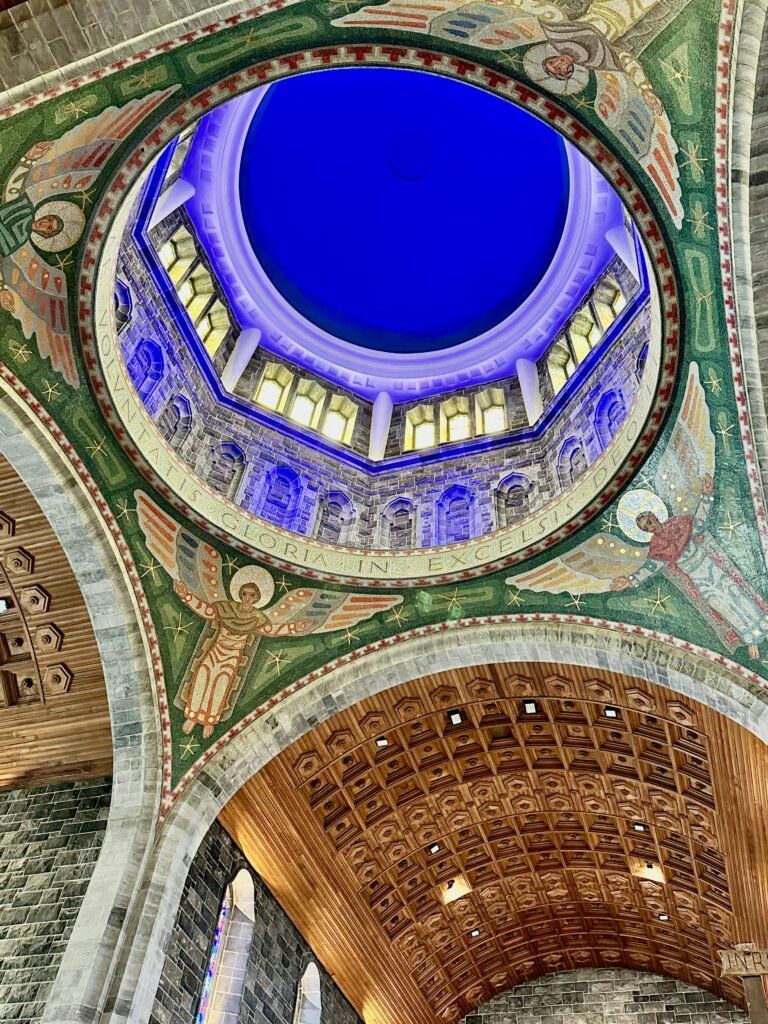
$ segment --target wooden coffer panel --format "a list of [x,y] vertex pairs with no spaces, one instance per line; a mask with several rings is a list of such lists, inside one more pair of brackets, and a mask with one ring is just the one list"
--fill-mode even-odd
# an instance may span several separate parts
[[[738,941],[768,941],[768,845],[765,829],[768,759],[765,746],[739,726],[691,700],[631,678],[574,667],[546,665],[498,665],[440,674],[378,694],[312,730],[250,780],[220,816],[365,1020],[402,1021],[405,1011],[413,1020],[453,1022],[497,992],[547,971],[619,965],[672,975],[741,1002],[740,985],[720,978],[716,950]],[[440,890],[449,881],[472,888],[464,898],[445,904]],[[453,726],[447,713],[458,710],[463,721]],[[535,701],[535,713],[526,713],[525,699]]]

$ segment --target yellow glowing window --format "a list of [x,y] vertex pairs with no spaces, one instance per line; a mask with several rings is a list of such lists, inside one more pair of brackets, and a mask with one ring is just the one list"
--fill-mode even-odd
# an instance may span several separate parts
[[347,425],[347,419],[340,413],[336,411],[330,411],[325,418],[322,431],[325,436],[332,440],[341,441],[343,440]]
[[422,450],[436,445],[436,434],[435,411],[434,406],[420,405],[407,411],[405,426],[405,450]]
[[321,429],[322,434],[331,440],[346,444],[351,442],[358,407],[347,397],[339,395],[331,395],[329,407],[325,414]]
[[414,426],[413,437],[413,448],[416,450],[421,450],[435,445],[435,430],[433,422],[423,422]]
[[178,289],[178,293],[193,323],[197,324],[205,311],[214,294],[213,282],[209,273],[203,265],[199,264]]
[[596,290],[594,294],[593,303],[598,319],[603,328],[607,328],[615,319],[626,304],[626,300],[615,280],[608,277]]
[[311,425],[316,409],[316,403],[308,395],[298,395],[294,400],[291,410],[291,418],[298,423],[307,426]]
[[448,440],[452,442],[466,439],[470,437],[471,433],[471,424],[469,415],[463,412],[459,412],[448,418]]
[[220,300],[215,299],[197,324],[197,333],[210,355],[214,356],[229,331],[230,324],[227,312]]
[[627,301],[621,290],[617,290],[611,303],[611,306],[615,316],[616,316],[626,307]]
[[293,421],[301,425],[314,428],[318,427],[323,404],[326,393],[324,389],[314,381],[301,380],[292,401],[289,416]]
[[478,432],[482,434],[492,434],[502,432],[507,429],[507,421],[505,405],[505,395],[503,390],[499,388],[489,388],[475,396],[475,413],[478,426]]
[[570,349],[565,341],[561,340],[553,346],[547,360],[548,371],[555,395],[562,389],[577,367]]
[[293,380],[293,375],[287,368],[280,364],[271,362],[266,365],[254,395],[254,401],[263,407],[281,413],[285,407],[290,386]]
[[183,225],[174,234],[159,250],[159,256],[173,283],[177,286],[196,259],[196,252],[193,238]]

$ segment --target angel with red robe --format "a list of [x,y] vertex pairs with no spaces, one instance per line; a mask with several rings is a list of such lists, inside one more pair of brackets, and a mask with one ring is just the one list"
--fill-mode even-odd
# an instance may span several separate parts
[[141,491],[136,492],[138,520],[148,548],[174,580],[174,591],[189,609],[207,624],[174,701],[184,712],[184,732],[188,734],[201,725],[204,739],[210,737],[217,725],[231,716],[261,637],[298,637],[349,628],[401,603],[403,597],[383,594],[344,593],[304,587],[289,591],[275,604],[267,608],[274,595],[274,582],[268,570],[252,564],[236,570],[230,582],[227,600],[219,552],[187,531]]
[[58,255],[72,248],[82,236],[86,220],[80,201],[86,196],[119,145],[178,87],[172,87],[129,102],[120,108],[112,107],[79,124],[54,141],[40,141],[28,149],[7,178],[0,200],[0,309],[15,316],[27,340],[35,335],[40,356],[51,360],[51,365],[73,388],[80,386],[70,333],[68,289],[64,269],[68,260]]
[[695,607],[730,652],[746,645],[751,658],[760,658],[759,646],[768,636],[768,601],[756,591],[710,530],[709,519],[713,502],[715,459],[715,442],[697,363],[691,364],[682,407],[669,441],[653,476],[654,488],[634,488],[623,495],[617,506],[617,523],[626,539],[609,532],[600,532],[559,557],[529,571],[510,577],[506,582],[522,589],[575,595],[629,590],[661,574]]

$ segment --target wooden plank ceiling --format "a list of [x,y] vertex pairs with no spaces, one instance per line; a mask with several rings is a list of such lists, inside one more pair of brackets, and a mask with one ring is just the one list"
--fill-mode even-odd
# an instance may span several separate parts
[[0,733],[0,788],[29,786],[68,779],[109,775],[112,770],[111,735],[105,684],[94,634],[83,598],[69,562],[53,530],[28,488],[5,459],[0,456]]
[[[740,941],[768,942],[768,754],[765,745],[739,726],[694,701],[626,677],[566,665],[488,666],[439,674],[380,693],[317,727],[252,778],[225,808],[220,818],[367,1024],[454,1022],[497,992],[543,973],[584,967],[623,966],[671,975],[741,1002],[741,983],[720,979],[716,950]],[[455,892],[471,887],[463,898],[444,903],[447,884]]]

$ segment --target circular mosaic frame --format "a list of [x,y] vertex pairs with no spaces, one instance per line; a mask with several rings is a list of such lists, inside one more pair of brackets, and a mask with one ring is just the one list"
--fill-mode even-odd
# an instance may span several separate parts
[[[92,221],[80,274],[80,329],[89,372],[104,415],[130,459],[160,494],[192,521],[235,548],[265,564],[313,579],[390,587],[456,582],[513,565],[537,554],[569,536],[603,510],[633,476],[655,441],[671,403],[680,353],[680,299],[670,253],[649,202],[616,157],[588,129],[554,101],[523,84],[479,64],[429,50],[405,46],[365,44],[304,50],[258,63],[199,92],[166,117],[136,147],[113,180]],[[651,351],[640,388],[619,434],[575,485],[550,504],[515,525],[474,540],[446,546],[395,552],[337,547],[292,534],[235,506],[195,477],[166,444],[139,399],[122,360],[113,318],[112,288],[118,249],[130,207],[126,200],[140,174],[167,143],[209,109],[252,87],[305,71],[367,64],[378,66],[396,65],[448,75],[493,91],[553,125],[601,169],[635,219],[657,279],[658,311],[652,334],[659,342]]]

